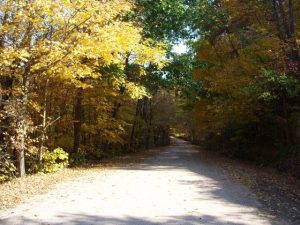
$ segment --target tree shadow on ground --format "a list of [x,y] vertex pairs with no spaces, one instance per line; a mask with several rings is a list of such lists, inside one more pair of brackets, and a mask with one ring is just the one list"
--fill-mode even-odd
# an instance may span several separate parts
[[135,170],[150,171],[167,171],[172,173],[172,170],[184,170],[198,175],[198,178],[191,180],[184,177],[178,178],[178,180],[181,184],[197,186],[200,196],[206,196],[211,199],[212,198],[218,199],[227,202],[257,208],[263,208],[255,199],[254,194],[250,192],[248,188],[242,185],[233,182],[222,168],[202,158],[201,154],[197,146],[192,145],[185,141],[181,140],[175,139],[173,145],[169,146],[166,150],[152,158],[142,163],[128,167],[123,165],[117,169],[137,171]]
[[13,224],[9,219],[1,220],[0,221],[2,225],[49,225],[61,225],[65,224],[72,225],[148,225],[161,224],[180,225],[178,224],[187,225],[194,225],[198,224],[213,225],[243,225],[240,223],[236,223],[225,221],[223,221],[218,218],[208,215],[202,215],[201,217],[193,216],[184,216],[168,217],[163,220],[150,219],[146,219],[134,217],[125,217],[121,218],[109,217],[104,217],[95,215],[81,214],[63,214],[58,216],[50,221],[41,221],[37,219],[20,218],[18,223],[15,218]]
[[[193,191],[198,192],[193,196],[201,201],[209,200],[218,202],[220,204],[235,208],[230,212],[223,212],[222,216],[213,215],[203,212],[199,216],[191,215],[169,215],[165,217],[143,218],[120,215],[116,217],[107,217],[99,215],[61,213],[57,215],[49,221],[42,221],[38,218],[34,219],[24,217],[0,220],[0,224],[7,225],[16,224],[30,224],[34,225],[41,224],[56,224],[93,225],[98,224],[111,225],[134,225],[173,224],[192,225],[196,224],[217,225],[272,224],[281,225],[286,224],[263,212],[263,207],[256,200],[252,193],[245,187],[232,181],[221,168],[201,158],[201,154],[196,147],[184,141],[176,139],[174,144],[168,147],[159,154],[141,163],[128,166],[122,164],[114,169],[154,173],[162,171],[167,171],[167,175],[173,171],[183,171],[193,174],[193,179],[182,176],[172,182],[177,182],[181,185],[194,186]],[[261,223],[260,218],[264,221],[268,223]],[[21,222],[15,224],[16,219]],[[137,209],[136,215],[140,215]]]

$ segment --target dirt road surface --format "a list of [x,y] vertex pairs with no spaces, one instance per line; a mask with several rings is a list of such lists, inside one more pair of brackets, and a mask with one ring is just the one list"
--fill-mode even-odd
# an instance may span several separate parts
[[34,224],[58,224],[91,225],[97,224],[118,225],[178,224],[187,225],[197,224],[218,225],[263,225],[274,224],[283,225],[288,223],[269,214],[257,200],[255,195],[246,187],[231,180],[219,166],[202,159],[196,148],[184,141],[175,139],[174,144],[166,148],[159,154],[141,163],[115,167],[70,181],[58,185],[47,194],[38,196],[31,199],[26,203],[15,208],[0,212],[0,225]]

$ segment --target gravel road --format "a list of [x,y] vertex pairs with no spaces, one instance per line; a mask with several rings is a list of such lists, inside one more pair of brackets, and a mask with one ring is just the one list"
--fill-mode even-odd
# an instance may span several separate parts
[[254,194],[248,188],[232,181],[220,167],[203,159],[195,147],[181,140],[174,139],[174,144],[166,148],[159,154],[141,163],[110,168],[101,172],[93,173],[75,180],[59,184],[49,193],[35,197],[26,203],[15,208],[0,212],[0,225],[35,224],[59,224],[90,225],[99,224],[116,225],[181,224],[185,225],[194,224],[221,225],[263,225],[274,224],[283,225],[288,223],[267,213],[263,206],[258,202]]

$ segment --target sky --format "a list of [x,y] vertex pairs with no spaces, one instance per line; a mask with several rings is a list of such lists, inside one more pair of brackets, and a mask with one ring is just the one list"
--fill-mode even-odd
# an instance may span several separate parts
[[187,46],[184,42],[181,42],[179,43],[173,47],[173,52],[180,54],[186,53],[188,51],[188,47]]

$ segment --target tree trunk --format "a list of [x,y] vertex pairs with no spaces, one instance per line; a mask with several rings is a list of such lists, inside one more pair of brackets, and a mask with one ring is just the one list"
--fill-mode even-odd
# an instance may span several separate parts
[[79,151],[81,140],[81,127],[83,116],[83,108],[82,104],[83,94],[83,90],[82,88],[78,88],[76,93],[74,105],[74,135],[73,154],[77,154]]
[[[287,16],[282,0],[272,0],[273,12],[274,19],[276,26],[281,47],[283,55],[285,59],[285,72],[288,74],[300,79],[300,74],[299,76],[300,71],[299,52],[295,32],[295,23],[294,16],[293,1],[291,0],[288,1],[288,5]],[[288,20],[287,18],[288,15]]]
[[280,17],[281,18],[283,27],[285,32],[285,36],[289,39],[291,37],[290,32],[289,26],[287,21],[286,14],[283,4],[283,0],[276,0],[278,1],[278,5]]
[[22,133],[24,134],[21,134],[20,147],[17,151],[17,156],[18,162],[17,166],[18,172],[19,177],[24,177],[26,176],[25,163],[25,147],[26,149],[25,138],[26,138],[25,136],[27,132],[27,128],[25,122],[23,122],[22,128],[23,132]]
[[134,121],[131,132],[129,146],[130,150],[134,150],[134,139],[135,131],[137,123],[137,119],[139,112],[140,99],[139,101],[138,99],[136,106],[136,111]]
[[273,11],[273,15],[277,30],[278,36],[280,40],[282,52],[283,52],[285,56],[285,44],[286,40],[285,39],[285,35],[283,33],[281,25],[280,20],[279,14],[278,7],[276,0],[272,0]]
[[300,60],[299,57],[299,51],[296,39],[295,30],[295,21],[294,16],[293,1],[291,0],[289,0],[288,4],[289,20],[289,26],[290,34],[291,38],[290,38],[292,50],[291,49],[291,54],[290,58],[293,60]]
[[27,136],[29,119],[30,119],[27,115],[28,94],[29,92],[29,75],[30,67],[29,64],[25,70],[23,82],[23,94],[22,103],[20,111],[21,111],[21,118],[16,118],[19,122],[19,130],[17,133],[17,139],[19,139],[19,144],[17,144],[18,148],[16,149],[17,151],[18,165],[17,163],[18,173],[19,177],[25,177],[26,175],[25,162],[26,140]]
[[150,143],[150,139],[151,139],[153,134],[152,129],[152,119],[153,115],[152,108],[152,101],[153,100],[149,99],[149,109],[148,124],[147,134],[146,141],[146,147],[148,150],[151,146],[152,147]]
[[43,112],[42,130],[42,133],[40,139],[39,146],[38,157],[39,163],[41,163],[43,158],[43,146],[46,138],[46,134],[47,116],[47,98],[49,82],[49,79],[46,80],[44,95]]

